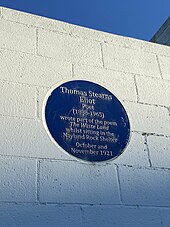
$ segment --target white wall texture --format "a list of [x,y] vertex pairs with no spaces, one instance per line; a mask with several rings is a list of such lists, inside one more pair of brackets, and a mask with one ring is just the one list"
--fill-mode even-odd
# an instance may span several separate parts
[[[160,45],[92,30],[61,22],[24,13],[1,7],[0,12],[0,123],[1,127],[0,134],[0,227],[37,227],[41,226],[60,227],[94,227],[170,227],[170,221],[170,47]],[[122,155],[113,161],[100,164],[85,164],[72,157],[68,156],[51,142],[43,126],[41,116],[43,100],[49,88],[60,81],[72,79],[85,79],[96,82],[106,87],[121,100],[130,118],[132,137],[129,145]]]

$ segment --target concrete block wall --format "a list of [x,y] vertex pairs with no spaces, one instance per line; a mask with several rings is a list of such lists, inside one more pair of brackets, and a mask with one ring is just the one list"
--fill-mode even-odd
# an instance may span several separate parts
[[[65,227],[69,226],[88,227],[95,226],[138,227],[169,227],[170,219],[170,47],[160,45],[92,30],[61,22],[1,7],[0,14],[0,146],[0,226],[4,227],[61,226]],[[82,79],[96,82],[104,86],[117,96],[124,106],[129,116],[131,125],[132,135],[129,145],[122,155],[113,161],[100,164],[83,163],[72,157],[68,156],[51,142],[43,126],[42,119],[42,104],[45,96],[50,87],[57,83],[69,79]]]

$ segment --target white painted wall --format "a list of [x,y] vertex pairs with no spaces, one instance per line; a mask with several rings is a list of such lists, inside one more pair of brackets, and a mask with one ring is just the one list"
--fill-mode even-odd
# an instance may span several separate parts
[[[0,134],[0,227],[27,227],[52,226],[103,227],[107,226],[116,227],[170,227],[170,221],[170,47],[109,34],[80,27],[0,7],[0,123],[1,127]],[[106,164],[95,165],[82,163],[66,155],[51,142],[43,126],[41,115],[42,103],[46,94],[50,87],[60,81],[73,78],[78,79],[87,79],[98,83],[106,87],[121,100],[128,113],[132,129],[132,136],[129,146],[119,158]]]

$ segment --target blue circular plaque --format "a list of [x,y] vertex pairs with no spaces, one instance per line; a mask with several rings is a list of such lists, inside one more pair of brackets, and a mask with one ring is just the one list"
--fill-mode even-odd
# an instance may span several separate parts
[[52,139],[54,141],[69,154],[84,161],[95,162],[107,161],[118,157],[124,150],[129,140],[130,134],[130,123],[126,111],[120,102],[110,91],[96,83],[82,80],[72,80],[64,83],[54,88],[47,97],[44,103],[43,119],[48,133]]

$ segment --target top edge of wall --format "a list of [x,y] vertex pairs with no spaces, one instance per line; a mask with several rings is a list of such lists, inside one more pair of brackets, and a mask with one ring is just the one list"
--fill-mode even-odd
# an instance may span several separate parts
[[134,49],[138,49],[143,51],[161,55],[170,56],[170,54],[169,47],[161,44],[151,42],[123,36],[109,33],[77,25],[72,24],[49,18],[40,16],[33,14],[25,12],[4,7],[0,7],[0,13],[1,19],[8,21],[26,25],[27,26],[29,26],[47,30],[54,32],[62,33],[70,35],[73,37],[77,38],[81,38],[89,40],[98,41],[96,42],[111,44],[117,46]]

